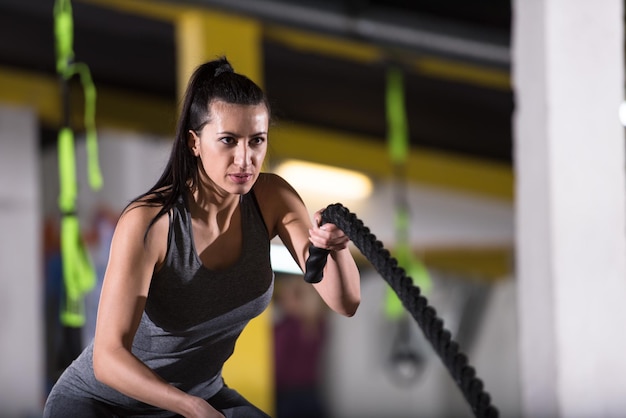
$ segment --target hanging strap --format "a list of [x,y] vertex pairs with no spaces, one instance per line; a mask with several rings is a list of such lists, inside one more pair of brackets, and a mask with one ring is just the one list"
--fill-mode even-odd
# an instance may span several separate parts
[[[103,184],[103,180],[99,163],[97,137],[95,122],[95,114],[97,95],[95,86],[93,82],[89,68],[85,63],[73,62],[74,57],[73,42],[73,25],[72,8],[70,0],[56,0],[54,8],[56,46],[57,59],[56,64],[57,71],[66,82],[76,75],[79,76],[84,93],[84,123],[86,134],[86,144],[88,163],[88,178],[90,186],[93,190],[99,190]],[[65,119],[70,119],[68,114]],[[70,123],[65,123],[68,128]]]
[[88,180],[91,188],[96,191],[102,187],[103,181],[98,161],[98,151],[95,118],[96,91],[88,67],[82,63],[73,63],[74,56],[73,45],[73,20],[70,0],[56,0],[54,8],[54,16],[57,60],[56,66],[63,83],[64,118],[65,124],[60,130],[58,136],[58,154],[60,191],[58,204],[61,214],[61,252],[63,267],[63,275],[66,297],[65,305],[60,315],[62,324],[69,327],[81,327],[85,323],[84,302],[84,295],[94,287],[96,282],[96,274],[88,252],[81,238],[79,221],[76,210],[77,191],[75,145],[74,134],[70,126],[69,95],[67,86],[69,79],[78,74],[84,91],[85,104],[84,121],[86,132],[86,145],[88,160]]
[[[423,292],[427,293],[431,287],[431,281],[428,271],[421,261],[413,255],[409,237],[410,225],[410,213],[406,187],[406,164],[409,152],[409,132],[405,106],[403,73],[396,67],[390,67],[387,72],[386,89],[386,105],[388,154],[393,165],[396,185],[394,226],[396,235],[395,254],[399,264],[404,267]],[[400,301],[392,289],[388,288],[386,296],[385,311],[388,317],[397,318],[403,314],[404,310]]]

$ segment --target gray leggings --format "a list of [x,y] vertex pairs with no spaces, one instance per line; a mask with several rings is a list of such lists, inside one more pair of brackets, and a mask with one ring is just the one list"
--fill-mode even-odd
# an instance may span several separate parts
[[[44,409],[43,418],[119,418],[131,416],[128,412],[94,399],[85,397],[78,397],[61,393],[56,393],[53,391],[47,400]],[[226,418],[236,418],[240,417],[253,418],[271,418],[267,414],[252,404],[248,401],[236,391],[224,386],[219,392],[208,400],[212,406],[224,414]],[[162,414],[155,415],[153,414],[148,416],[168,417],[179,417],[179,415],[169,414],[164,410]],[[131,415],[134,416],[147,416],[149,415]]]

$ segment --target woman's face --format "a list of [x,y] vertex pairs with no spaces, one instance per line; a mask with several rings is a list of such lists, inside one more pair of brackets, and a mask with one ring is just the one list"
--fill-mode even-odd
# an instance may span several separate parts
[[200,179],[202,183],[208,182],[214,185],[219,190],[234,194],[244,194],[249,192],[259,175],[266,154],[269,119],[268,112],[264,104],[254,105],[242,105],[232,104],[221,101],[215,101],[210,106],[211,121],[205,125],[199,133],[189,131],[188,138],[188,143],[191,150],[199,159]]

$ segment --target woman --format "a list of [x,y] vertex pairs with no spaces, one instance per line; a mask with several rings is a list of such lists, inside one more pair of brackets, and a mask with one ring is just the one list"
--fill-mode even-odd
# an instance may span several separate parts
[[270,110],[266,97],[260,88],[245,76],[235,73],[225,57],[201,65],[192,75],[186,93],[169,162],[155,186],[129,204],[122,214],[116,227],[100,299],[95,339],[61,376],[48,397],[44,417],[112,417],[116,416],[263,417],[268,416],[224,384],[221,374],[222,366],[232,353],[235,342],[246,324],[266,308],[272,296],[273,278],[269,257],[269,240],[278,235],[300,266],[304,269],[309,243],[330,250],[323,280],[314,286],[329,307],[340,314],[352,316],[360,303],[360,280],[357,268],[348,248],[348,238],[333,224],[312,225],[305,205],[289,184],[276,175],[260,172],[267,148]]

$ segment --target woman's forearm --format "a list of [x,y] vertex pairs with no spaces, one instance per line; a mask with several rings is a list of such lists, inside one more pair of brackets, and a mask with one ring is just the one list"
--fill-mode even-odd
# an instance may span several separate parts
[[185,416],[192,416],[193,401],[191,396],[166,382],[124,347],[106,350],[94,348],[94,372],[97,380],[134,399]]

